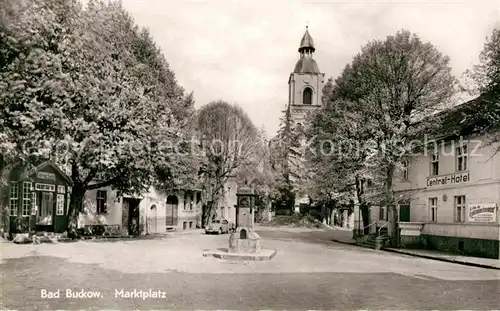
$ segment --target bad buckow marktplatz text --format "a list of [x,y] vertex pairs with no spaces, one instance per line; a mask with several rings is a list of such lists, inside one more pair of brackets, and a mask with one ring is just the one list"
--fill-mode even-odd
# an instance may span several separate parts
[[[92,299],[99,298],[103,297],[100,291],[85,291],[84,289],[78,290],[69,289],[65,289],[63,293],[64,293],[64,297],[62,298],[79,299]],[[42,299],[57,299],[61,298],[61,291],[62,290],[58,289],[55,291],[50,291],[46,289],[41,289],[41,293],[40,294]]]

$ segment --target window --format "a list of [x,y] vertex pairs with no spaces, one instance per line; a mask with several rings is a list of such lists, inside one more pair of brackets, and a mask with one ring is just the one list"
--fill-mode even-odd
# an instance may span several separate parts
[[437,207],[438,199],[435,197],[431,198],[429,198],[430,217],[430,221],[433,222],[437,222]]
[[462,196],[455,196],[455,222],[465,222],[466,199],[466,198],[463,194]]
[[385,207],[380,207],[379,210],[379,220],[386,220],[386,218]]
[[431,155],[431,174],[432,176],[439,175],[439,154],[437,153]]
[[55,185],[51,184],[36,183],[35,186],[35,190],[42,191],[47,191],[54,192],[55,190]]
[[403,163],[402,173],[402,177],[404,180],[408,180],[408,172],[409,164],[407,160],[404,160]]
[[467,170],[467,160],[468,156],[467,151],[467,145],[463,145],[456,148],[456,171],[463,171]]
[[193,227],[193,223],[191,220],[189,223],[189,228],[192,228]]
[[98,189],[96,198],[97,212],[99,214],[103,214],[107,212],[107,206],[106,202],[107,198],[107,191],[103,190],[99,190]]
[[59,194],[57,195],[56,208],[56,215],[64,215],[64,196],[63,194]]
[[187,229],[187,222],[183,222],[183,230]]
[[59,185],[58,187],[58,191],[56,192],[64,194],[65,192],[65,186]]
[[303,104],[306,105],[311,105],[312,103],[312,92],[311,88],[305,88],[303,92]]
[[32,215],[36,215],[37,207],[37,193],[33,191],[32,194],[31,206],[32,210]]
[[189,203],[190,205],[190,196],[187,192],[184,196],[184,210],[187,210],[188,208]]
[[18,192],[19,194],[18,183],[16,182],[11,182],[10,197],[10,215],[13,216],[17,216],[18,206]]
[[219,217],[224,218],[224,207],[221,207],[220,215],[222,215]]
[[31,199],[32,195],[31,193],[32,187],[32,183],[30,182],[23,182],[23,190],[22,199],[23,197],[22,204],[22,216],[28,216],[32,213],[30,213],[31,209]]
[[195,194],[193,193],[191,196],[190,206],[190,210],[193,210],[193,207],[195,198]]

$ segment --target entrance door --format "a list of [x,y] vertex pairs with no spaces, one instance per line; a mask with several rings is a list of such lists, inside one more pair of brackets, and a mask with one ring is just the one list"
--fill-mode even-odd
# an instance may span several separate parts
[[122,226],[123,230],[129,235],[138,235],[141,230],[139,226],[139,206],[140,200],[131,198],[124,198],[122,206]]
[[177,196],[171,195],[172,196],[168,196],[167,200],[166,209],[166,226],[176,226],[177,224],[178,203],[178,201]]
[[37,219],[37,224],[40,225],[45,225],[47,226],[52,225],[53,219],[53,212],[54,206],[53,193],[51,192],[42,192],[41,195],[41,202],[39,211]]
[[409,222],[410,220],[410,205],[400,205],[399,216],[399,221],[404,222]]
[[151,233],[156,233],[157,231],[157,209],[156,205],[152,205],[150,208],[148,219],[149,231]]

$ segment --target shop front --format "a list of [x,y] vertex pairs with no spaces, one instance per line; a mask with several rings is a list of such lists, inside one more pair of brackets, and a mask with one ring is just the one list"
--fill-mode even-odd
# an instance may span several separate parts
[[67,216],[71,179],[54,164],[50,162],[45,162],[40,165],[31,173],[26,176],[25,170],[21,168],[16,168],[12,170],[8,186],[9,228],[9,233],[22,233],[38,231],[54,232],[59,233],[66,231],[67,225]]

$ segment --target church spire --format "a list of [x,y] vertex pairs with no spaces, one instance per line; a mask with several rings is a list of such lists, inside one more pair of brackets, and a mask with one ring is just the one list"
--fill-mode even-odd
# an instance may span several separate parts
[[299,46],[298,52],[302,54],[302,53],[307,52],[313,52],[315,51],[314,42],[308,31],[308,26],[306,26],[306,29],[305,34],[304,34],[300,43],[300,48]]

